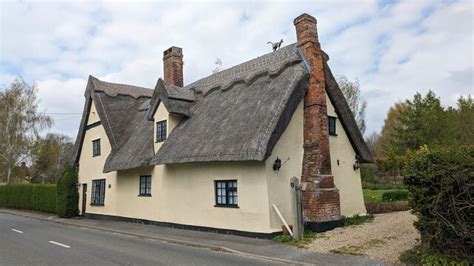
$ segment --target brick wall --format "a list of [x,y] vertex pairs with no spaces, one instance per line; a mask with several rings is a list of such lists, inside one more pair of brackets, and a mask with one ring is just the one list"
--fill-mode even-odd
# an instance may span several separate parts
[[182,48],[176,47],[174,46],[163,52],[164,79],[168,84],[176,85],[183,88],[183,57]]
[[311,68],[308,90],[304,100],[304,152],[302,174],[302,182],[304,186],[303,197],[303,214],[306,221],[313,224],[333,222],[340,220],[340,207],[339,192],[334,183],[334,179],[331,172],[326,96],[324,69],[323,66],[323,56],[318,38],[317,27],[317,22],[315,18],[307,14],[302,14],[294,20],[299,48],[303,53]]

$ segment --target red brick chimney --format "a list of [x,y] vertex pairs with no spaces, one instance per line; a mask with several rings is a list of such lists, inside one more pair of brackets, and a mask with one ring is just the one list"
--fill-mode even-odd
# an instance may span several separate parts
[[314,231],[323,231],[331,229],[340,225],[340,208],[339,191],[334,184],[334,179],[331,172],[328,125],[326,98],[325,79],[323,63],[323,53],[320,48],[317,30],[317,19],[307,14],[302,14],[295,19],[294,23],[296,30],[298,46],[300,50],[311,67],[310,77],[307,92],[304,99],[304,152],[302,174],[301,180],[304,185],[303,198],[303,216],[309,228]]
[[173,46],[163,52],[164,79],[168,84],[177,85],[175,86],[183,87],[183,57],[182,48]]

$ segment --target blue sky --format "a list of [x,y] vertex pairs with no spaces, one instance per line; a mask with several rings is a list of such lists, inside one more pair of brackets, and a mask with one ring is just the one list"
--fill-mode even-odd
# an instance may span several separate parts
[[57,122],[51,130],[75,137],[80,120],[83,104],[83,94],[88,76],[93,75],[103,80],[130,84],[153,88],[158,78],[162,76],[162,52],[173,45],[183,47],[185,64],[184,72],[185,84],[210,74],[215,67],[216,58],[221,58],[224,69],[271,51],[266,41],[284,39],[284,45],[296,42],[293,19],[305,11],[317,18],[321,46],[330,56],[329,63],[335,75],[346,75],[350,80],[359,79],[364,98],[368,101],[366,135],[380,130],[389,107],[396,102],[413,96],[417,91],[425,93],[430,89],[440,96],[443,104],[453,106],[460,95],[474,94],[473,71],[474,1],[328,1],[274,1],[270,2],[250,1],[226,1],[226,4],[214,2],[146,1],[123,2],[73,1],[69,2],[53,1],[0,1],[0,86],[5,87],[18,75],[38,85],[41,111],[52,113]]

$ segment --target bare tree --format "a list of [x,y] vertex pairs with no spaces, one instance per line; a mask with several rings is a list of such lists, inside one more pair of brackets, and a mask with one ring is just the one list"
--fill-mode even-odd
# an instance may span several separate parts
[[50,127],[53,123],[51,118],[37,111],[38,105],[38,100],[36,95],[37,89],[36,85],[28,85],[22,78],[18,78],[9,86],[0,91],[0,164],[3,170],[1,174],[6,176],[6,182],[9,183],[12,177],[12,172],[15,166],[22,162],[26,161],[29,155],[32,146],[37,137],[40,130]]
[[360,85],[357,79],[354,81],[350,81],[346,76],[342,75],[337,77],[337,82],[348,103],[357,123],[359,129],[362,134],[364,134],[366,127],[366,121],[365,123],[366,113],[367,101],[362,98],[361,94]]
[[37,139],[33,148],[31,151],[31,157],[33,164],[31,168],[32,172],[31,181],[37,183],[56,183],[57,179],[68,163],[68,159],[71,155],[74,144],[71,138],[65,135],[54,133],[50,133],[45,136]]

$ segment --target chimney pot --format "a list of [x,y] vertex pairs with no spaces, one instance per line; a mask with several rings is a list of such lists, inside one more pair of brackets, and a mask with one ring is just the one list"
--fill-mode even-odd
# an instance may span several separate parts
[[182,48],[173,46],[163,52],[164,80],[168,83],[176,86],[183,87],[183,55]]

